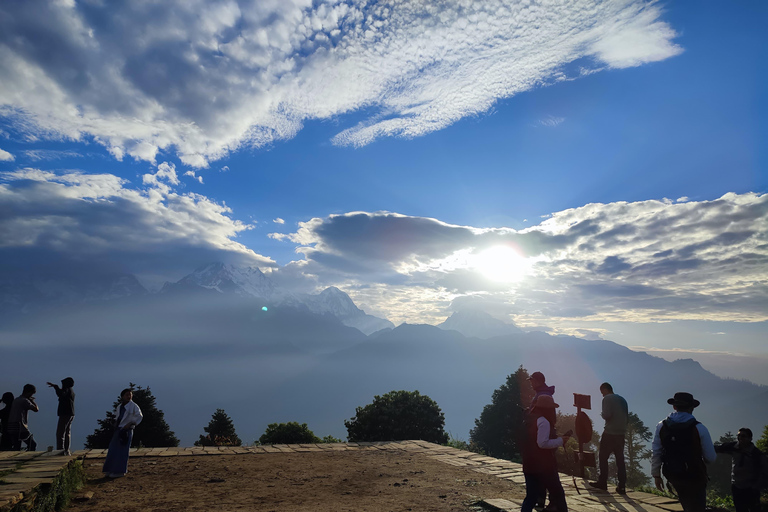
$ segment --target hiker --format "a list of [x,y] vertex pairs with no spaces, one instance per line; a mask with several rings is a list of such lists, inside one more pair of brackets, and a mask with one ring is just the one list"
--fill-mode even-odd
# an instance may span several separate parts
[[753,433],[749,428],[740,428],[737,434],[737,441],[715,445],[715,452],[732,456],[732,494],[736,512],[760,512],[760,490],[766,486],[766,479],[768,475],[768,460],[765,454],[752,443]]
[[5,392],[2,396],[2,400],[0,402],[4,405],[4,409],[0,409],[0,451],[7,451],[11,450],[11,443],[8,431],[9,416],[14,397],[13,393],[9,392]]
[[56,435],[57,450],[62,450],[62,455],[71,455],[70,449],[71,441],[71,427],[74,417],[74,406],[75,394],[72,388],[74,385],[74,381],[70,376],[61,381],[61,388],[57,385],[47,381],[47,385],[54,388],[59,402],[57,410],[58,420]]
[[615,490],[619,494],[625,494],[627,475],[624,454],[625,439],[628,420],[628,406],[626,400],[614,392],[611,383],[605,382],[600,387],[600,391],[603,396],[601,417],[605,420],[605,427],[600,440],[599,451],[599,475],[596,482],[588,482],[590,486],[598,489],[607,490],[608,469],[608,462],[610,455],[614,453],[617,469],[618,485]]
[[109,478],[117,478],[125,476],[127,469],[130,447],[133,435],[134,428],[142,421],[143,417],[142,413],[137,404],[132,401],[133,396],[131,388],[126,388],[120,393],[121,401],[119,408],[119,412],[115,424],[115,429],[108,448],[108,452],[103,467],[102,472]]
[[[539,371],[537,371],[530,375],[528,379],[535,394],[526,412],[528,414],[532,411],[538,397],[544,395],[552,397],[555,391],[555,386],[547,386],[545,377],[543,373]],[[538,497],[536,504],[536,508],[545,508],[547,493],[545,488],[541,488]],[[553,506],[550,500],[550,504],[546,509],[551,511]]]
[[528,415],[526,441],[523,447],[523,469],[526,486],[526,496],[523,502],[521,512],[531,512],[536,504],[541,488],[546,489],[549,493],[552,504],[557,512],[567,512],[567,506],[564,491],[558,475],[555,452],[560,446],[564,447],[570,436],[567,434],[559,438],[555,431],[556,414],[555,409],[559,406],[550,395],[540,395]]
[[11,446],[11,450],[16,451],[20,451],[22,441],[27,445],[27,451],[35,451],[37,444],[34,439],[33,434],[29,431],[28,424],[28,411],[38,412],[39,408],[35,401],[34,395],[36,392],[36,387],[31,384],[25,384],[21,395],[14,399],[9,415],[8,424],[8,434],[10,438]]
[[693,409],[701,404],[688,392],[679,392],[667,401],[675,411],[657,425],[652,445],[652,459],[651,472],[657,489],[664,491],[664,484],[661,475],[665,475],[668,484],[676,493],[685,512],[704,512],[706,504],[706,486],[708,479],[706,465],[713,462],[717,457],[708,429],[692,415]]

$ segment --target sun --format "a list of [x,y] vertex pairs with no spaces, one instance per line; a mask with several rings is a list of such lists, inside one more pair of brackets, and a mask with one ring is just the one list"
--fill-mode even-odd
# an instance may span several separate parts
[[474,265],[475,269],[490,280],[501,282],[515,282],[520,280],[529,272],[532,263],[518,251],[511,247],[507,246],[495,246],[478,253],[474,258]]

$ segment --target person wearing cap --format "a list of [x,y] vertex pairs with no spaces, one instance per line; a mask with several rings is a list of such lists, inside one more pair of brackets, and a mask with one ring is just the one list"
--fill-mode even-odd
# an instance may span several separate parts
[[58,420],[56,435],[57,450],[61,450],[63,455],[71,455],[70,449],[71,441],[71,427],[74,417],[74,406],[75,394],[72,389],[74,385],[74,381],[70,376],[61,381],[62,384],[61,388],[57,385],[47,381],[47,385],[54,388],[59,401],[57,410]]
[[715,461],[716,453],[709,431],[705,426],[696,420],[692,413],[694,408],[699,406],[700,402],[687,392],[679,392],[667,401],[675,411],[657,425],[652,444],[652,455],[651,474],[658,490],[664,490],[663,474],[667,479],[667,483],[676,493],[685,512],[704,512],[706,505],[706,485],[708,480],[706,465]]
[[589,482],[589,486],[603,490],[607,490],[608,470],[609,455],[614,454],[616,460],[618,485],[616,489],[617,494],[626,494],[626,483],[627,475],[624,454],[625,439],[628,421],[628,405],[625,399],[614,392],[611,383],[605,382],[600,385],[600,391],[603,396],[601,417],[605,420],[605,427],[600,440],[599,451],[599,476],[597,481]]
[[550,395],[542,395],[537,398],[528,416],[526,441],[523,447],[523,470],[526,486],[526,496],[522,504],[521,512],[531,512],[536,504],[541,487],[545,488],[549,493],[552,504],[558,512],[567,512],[567,505],[563,488],[559,478],[555,452],[560,447],[564,447],[570,436],[557,436],[555,428],[556,416],[556,410],[559,406]]

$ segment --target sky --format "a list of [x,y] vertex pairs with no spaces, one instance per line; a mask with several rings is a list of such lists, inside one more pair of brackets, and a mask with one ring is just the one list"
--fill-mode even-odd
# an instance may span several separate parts
[[764,2],[716,2],[574,1],[570,2],[309,0],[113,2],[60,0],[0,3],[0,263],[7,269],[78,265],[133,273],[152,291],[212,260],[260,268],[282,286],[304,292],[339,286],[366,312],[399,322],[438,324],[454,311],[478,308],[525,329],[608,339],[669,358],[687,357],[768,363],[768,108],[766,82],[768,4]]

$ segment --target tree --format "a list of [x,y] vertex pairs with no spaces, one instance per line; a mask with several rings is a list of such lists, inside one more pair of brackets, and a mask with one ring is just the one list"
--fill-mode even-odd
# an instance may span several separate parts
[[[156,407],[156,399],[152,394],[149,387],[143,388],[130,382],[129,389],[133,390],[133,400],[139,407],[143,414],[143,420],[135,429],[132,442],[132,447],[174,447],[179,445],[179,441],[171,430],[165,420],[163,411]],[[85,448],[102,449],[108,448],[114,429],[117,417],[115,413],[107,410],[105,419],[97,420],[99,425],[92,434],[87,436]],[[121,402],[119,396],[113,405],[113,412],[116,411]]]
[[625,457],[627,473],[627,486],[633,488],[650,484],[650,478],[643,470],[641,461],[650,459],[652,455],[652,451],[647,448],[647,443],[651,441],[653,437],[653,433],[644,424],[636,413],[629,412],[625,442]]
[[758,439],[754,443],[758,449],[760,449],[763,453],[768,454],[768,425],[766,425],[763,431],[762,436]]
[[199,440],[194,443],[197,446],[241,446],[242,442],[236,434],[232,419],[227,415],[223,409],[217,409],[207,427],[203,427],[207,435],[200,435]]
[[353,441],[391,441],[417,439],[442,444],[448,442],[448,436],[444,430],[445,418],[437,403],[429,397],[416,391],[402,391],[392,391],[382,396],[375,395],[372,403],[362,407],[357,407],[355,416],[344,422],[348,432],[348,440]]
[[504,384],[493,392],[492,402],[484,407],[479,418],[475,419],[475,426],[470,432],[470,445],[477,450],[494,457],[512,460],[519,460],[521,453],[521,443],[525,433],[524,416],[525,410],[533,399],[534,392],[528,381],[529,373],[521,365],[516,372],[508,376]]
[[318,443],[323,442],[308,427],[306,423],[300,424],[296,422],[289,422],[287,423],[275,423],[269,424],[265,432],[259,439],[259,443],[263,445],[272,444],[289,444]]

